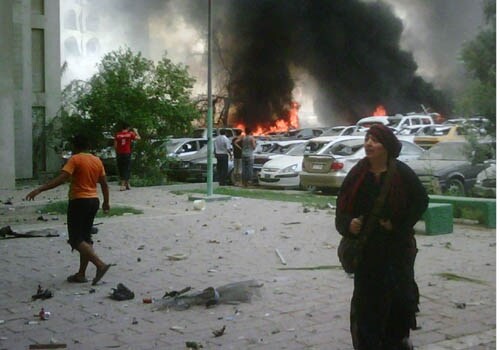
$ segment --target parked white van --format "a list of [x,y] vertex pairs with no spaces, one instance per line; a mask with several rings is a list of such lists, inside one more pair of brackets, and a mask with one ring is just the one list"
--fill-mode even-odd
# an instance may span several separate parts
[[406,127],[424,126],[429,125],[433,125],[434,123],[432,116],[423,114],[412,114],[404,115],[398,114],[394,116],[376,116],[366,117],[361,119],[356,123],[357,127],[353,135],[363,135],[373,124],[380,123],[389,127],[395,131],[396,133]]

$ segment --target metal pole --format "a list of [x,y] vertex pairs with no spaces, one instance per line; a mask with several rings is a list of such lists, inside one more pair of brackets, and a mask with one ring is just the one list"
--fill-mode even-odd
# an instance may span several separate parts
[[212,98],[211,75],[211,54],[212,56],[211,47],[212,20],[211,15],[211,0],[208,0],[208,34],[207,43],[208,57],[207,64],[208,62],[207,85],[207,98],[208,102],[207,121],[207,135],[208,139],[207,152],[207,196],[213,196],[213,154],[214,156],[213,147],[213,123],[212,119],[213,109]]

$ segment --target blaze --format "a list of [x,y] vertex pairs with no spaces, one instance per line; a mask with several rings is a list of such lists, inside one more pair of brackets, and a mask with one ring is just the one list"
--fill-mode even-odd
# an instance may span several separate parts
[[[292,102],[288,114],[288,118],[277,119],[272,125],[268,126],[259,125],[254,129],[252,131],[255,136],[264,135],[270,132],[285,132],[291,129],[295,129],[299,128],[299,122],[298,111],[300,107],[300,104],[296,102]],[[237,122],[234,127],[239,128],[243,130],[245,129],[245,124],[241,122]]]
[[387,114],[387,113],[383,105],[378,105],[374,111],[372,115],[375,116],[386,116]]

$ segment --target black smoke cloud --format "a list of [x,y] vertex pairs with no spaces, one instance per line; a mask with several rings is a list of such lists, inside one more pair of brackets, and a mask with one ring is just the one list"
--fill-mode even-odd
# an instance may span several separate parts
[[403,26],[400,20],[394,15],[390,6],[381,2],[365,2],[353,0],[320,0],[310,1],[268,0],[217,1],[217,8],[224,10],[224,17],[218,16],[213,30],[222,41],[221,50],[231,59],[229,93],[232,102],[238,106],[238,118],[248,125],[271,124],[274,118],[286,115],[286,107],[291,103],[294,84],[292,66],[300,67],[316,79],[322,93],[315,101],[315,111],[319,115],[333,112],[342,119],[353,121],[372,113],[377,105],[384,105],[389,114],[421,110],[421,105],[446,114],[449,110],[449,104],[445,96],[416,74],[417,66],[411,54],[400,49],[400,42]]

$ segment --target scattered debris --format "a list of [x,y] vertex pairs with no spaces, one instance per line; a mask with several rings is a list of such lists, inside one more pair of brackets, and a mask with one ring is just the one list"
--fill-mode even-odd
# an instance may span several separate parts
[[43,306],[40,311],[38,317],[39,315],[40,320],[46,320],[50,318],[50,312],[44,310]]
[[35,295],[32,295],[32,299],[34,300],[41,299],[43,300],[48,299],[53,297],[53,293],[48,289],[44,289],[40,286],[42,285],[38,285],[37,291]]
[[171,326],[169,329],[173,331],[177,332],[181,334],[184,334],[184,331],[183,333],[184,328],[179,326]]
[[456,281],[463,281],[485,285],[489,284],[487,282],[476,279],[471,278],[450,273],[444,272],[446,273],[438,273],[437,275],[447,280]]
[[67,349],[67,344],[63,343],[51,343],[47,344],[33,344],[29,345],[29,349],[43,349],[41,350],[48,349]]
[[276,247],[275,250],[275,251],[277,255],[281,261],[281,262],[283,265],[287,265],[287,262],[286,261],[280,252]]
[[221,329],[215,330],[212,332],[215,337],[219,337],[223,335],[225,331],[226,327],[225,324]]
[[194,349],[195,350],[203,348],[203,345],[200,343],[192,341],[186,341],[186,348],[190,349]]
[[22,238],[45,237],[59,237],[57,230],[48,228],[39,230],[34,230],[28,231],[24,233],[18,233],[12,230],[10,226],[5,226],[0,229],[0,236],[4,239]]
[[122,283],[118,283],[117,287],[116,288],[112,288],[113,290],[112,294],[110,296],[111,299],[119,301],[128,300],[133,299],[135,296],[134,292],[133,292],[124,285]]
[[204,290],[187,293],[191,288],[190,287],[186,288],[179,292],[167,292],[163,298],[154,300],[158,310],[172,308],[176,310],[185,310],[194,305],[198,305],[211,306],[222,303],[229,304],[244,302],[250,302],[254,295],[260,295],[260,290],[258,289],[264,285],[254,280],[246,280],[248,281],[237,282],[224,285],[216,288],[212,287],[205,288]]
[[200,211],[205,210],[206,204],[205,200],[194,200],[193,204],[193,208]]
[[178,261],[187,259],[188,257],[188,256],[184,254],[179,253],[177,254],[169,255],[167,256],[168,260],[174,261]]
[[278,268],[278,270],[324,270],[337,269],[341,269],[343,268],[339,265],[318,265],[320,266],[301,267],[286,267]]

